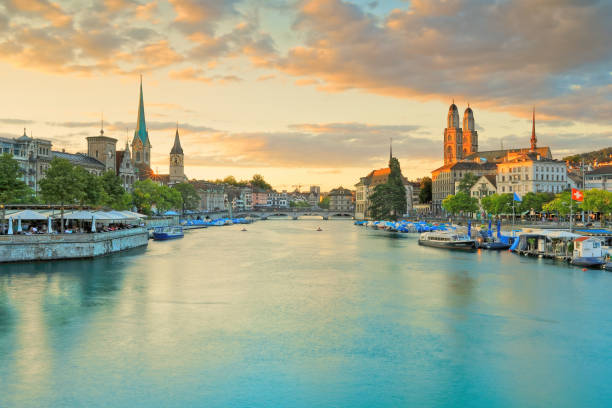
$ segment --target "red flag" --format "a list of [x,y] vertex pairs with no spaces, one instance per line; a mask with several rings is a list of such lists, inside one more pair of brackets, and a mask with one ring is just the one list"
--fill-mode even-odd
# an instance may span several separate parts
[[580,201],[582,202],[584,197],[582,192],[579,190],[572,188],[572,199],[575,201]]

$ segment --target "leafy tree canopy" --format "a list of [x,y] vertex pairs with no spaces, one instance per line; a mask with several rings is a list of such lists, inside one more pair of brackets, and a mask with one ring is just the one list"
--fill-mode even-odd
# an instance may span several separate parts
[[262,175],[258,174],[255,174],[250,182],[254,187],[258,187],[265,190],[272,190],[272,186],[265,181]]
[[395,158],[391,158],[389,163],[390,173],[387,182],[379,185],[375,187],[374,191],[370,196],[370,206],[369,210],[371,218],[379,220],[396,220],[404,214],[407,210],[406,195],[406,191],[401,173],[400,162]]
[[475,185],[479,178],[479,177],[469,172],[464,175],[464,176],[459,183],[458,188],[460,192],[469,193],[470,189]]
[[32,200],[33,192],[21,179],[22,171],[17,160],[14,159],[11,154],[6,153],[0,156],[0,203],[4,204],[28,202]]
[[200,198],[195,189],[193,185],[189,183],[180,183],[173,186],[173,188],[179,192],[181,196],[184,208],[188,210],[196,210],[199,206]]
[[424,177],[421,181],[419,196],[419,201],[422,205],[423,204],[431,202],[432,198],[432,181],[430,177]]
[[467,213],[472,213],[478,211],[478,201],[475,197],[471,197],[467,192],[460,191],[454,195],[449,195],[442,203],[442,207],[448,212],[452,214]]

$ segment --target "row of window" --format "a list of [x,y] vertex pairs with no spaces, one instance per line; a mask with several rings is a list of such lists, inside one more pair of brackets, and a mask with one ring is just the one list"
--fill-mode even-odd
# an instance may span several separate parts
[[[556,175],[550,174],[536,174],[534,180],[549,181],[565,181],[565,175],[561,175],[557,174]],[[506,176],[502,175],[497,177],[501,177],[501,182],[508,181],[519,181],[523,179],[529,181],[529,174],[525,174],[522,179],[520,174],[518,175],[509,175],[506,180]]]

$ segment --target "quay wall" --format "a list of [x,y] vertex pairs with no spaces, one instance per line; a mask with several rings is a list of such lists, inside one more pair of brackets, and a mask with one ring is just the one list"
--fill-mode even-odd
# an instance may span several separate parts
[[61,234],[39,235],[6,235],[0,236],[0,263],[5,262],[36,261],[83,258],[91,258],[142,246],[146,246],[148,242],[148,233],[145,228],[135,228],[124,230],[86,234]]

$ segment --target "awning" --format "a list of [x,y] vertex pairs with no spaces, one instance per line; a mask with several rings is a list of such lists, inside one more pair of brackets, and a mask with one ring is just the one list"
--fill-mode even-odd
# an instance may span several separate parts
[[12,219],[31,220],[46,220],[48,217],[35,211],[29,210],[24,210],[11,214],[10,217],[14,218]]
[[[64,215],[64,219],[73,220],[91,220],[94,216],[94,214],[88,211],[77,211]],[[58,219],[61,218],[61,214],[57,213],[54,217],[54,218]]]

